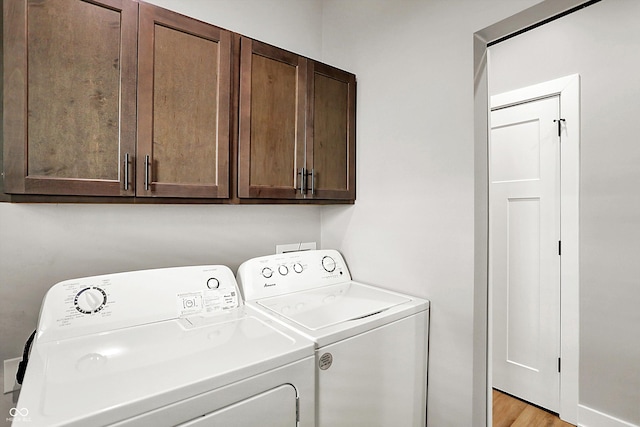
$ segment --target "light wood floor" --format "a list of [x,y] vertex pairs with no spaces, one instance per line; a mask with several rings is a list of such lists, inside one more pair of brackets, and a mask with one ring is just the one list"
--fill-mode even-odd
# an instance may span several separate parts
[[542,409],[523,401],[494,389],[493,392],[493,427],[572,427],[573,425],[561,420],[557,415]]

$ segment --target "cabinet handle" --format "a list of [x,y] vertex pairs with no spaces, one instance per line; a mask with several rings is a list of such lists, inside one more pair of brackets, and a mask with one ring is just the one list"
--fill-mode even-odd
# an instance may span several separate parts
[[150,157],[149,155],[145,155],[144,162],[144,190],[147,191],[149,190],[149,169]]
[[301,171],[297,174],[300,175],[300,184],[299,191],[300,189],[300,194],[303,195],[306,193],[306,179],[307,173],[305,168],[304,167],[299,170]]
[[129,153],[125,153],[124,160],[124,190],[127,191],[129,190]]
[[315,193],[315,175],[313,167],[311,170],[310,176],[311,174],[311,194],[314,195]]

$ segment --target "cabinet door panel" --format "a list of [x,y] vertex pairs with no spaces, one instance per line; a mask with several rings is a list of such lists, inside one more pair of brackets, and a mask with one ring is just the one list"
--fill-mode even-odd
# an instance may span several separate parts
[[135,49],[137,26],[137,4],[129,1],[30,0],[26,2],[10,0],[5,2],[6,30],[7,39],[5,87],[7,94],[5,101],[5,152],[6,192],[40,194],[133,195],[133,186],[123,182],[131,173],[124,173],[125,154],[133,156],[135,144]]
[[299,178],[297,172],[304,164],[304,119],[306,68],[306,59],[299,56],[247,38],[242,38],[241,45],[240,127],[239,150],[240,162],[239,186],[238,193],[240,197],[263,198],[295,198],[300,195],[296,190]]
[[[138,166],[143,173],[138,173],[138,195],[145,196],[196,197],[224,198],[228,196],[230,64],[231,40],[229,32],[178,14],[146,4],[140,4],[139,98]],[[145,165],[145,156],[149,156],[149,162]]]
[[355,76],[351,74],[320,63],[310,62],[309,102],[307,124],[307,167],[312,173],[313,184],[308,185],[312,197],[319,199],[336,199],[355,200]]

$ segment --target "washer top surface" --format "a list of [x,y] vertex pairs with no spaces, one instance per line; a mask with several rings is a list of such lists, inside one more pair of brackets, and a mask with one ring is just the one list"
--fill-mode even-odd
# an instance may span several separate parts
[[317,250],[261,257],[246,261],[239,267],[237,280],[245,297],[246,304],[261,310],[267,315],[314,341],[318,347],[344,339],[413,314],[429,309],[429,301],[353,281],[342,256],[336,250]]
[[411,301],[409,298],[352,282],[348,282],[279,296],[257,300],[256,303],[310,330],[317,330],[345,322],[357,320],[385,311],[392,307]]
[[[38,426],[105,424],[116,422],[276,368],[313,355],[313,343],[284,328],[257,311],[241,304],[233,274],[225,267],[200,266],[127,273],[66,281],[54,286],[45,297],[38,329],[17,407],[28,409],[29,415],[23,425]],[[78,303],[92,287],[100,289],[85,301]],[[211,277],[216,278],[217,287],[213,288]]]

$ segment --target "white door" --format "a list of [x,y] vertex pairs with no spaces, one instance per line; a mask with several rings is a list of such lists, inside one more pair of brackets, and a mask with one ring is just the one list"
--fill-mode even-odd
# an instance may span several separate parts
[[492,307],[493,387],[555,412],[559,412],[560,286],[560,260],[559,251],[560,229],[560,139],[558,135],[559,98],[556,96],[491,111],[489,215],[489,276]]

